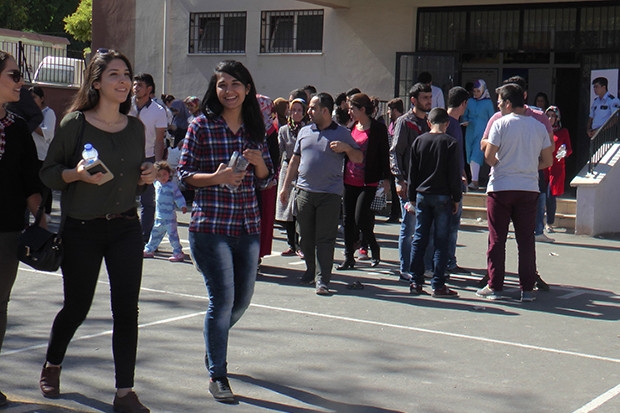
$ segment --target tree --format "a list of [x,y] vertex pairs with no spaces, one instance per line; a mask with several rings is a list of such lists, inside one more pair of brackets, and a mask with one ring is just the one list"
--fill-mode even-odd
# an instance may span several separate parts
[[42,34],[67,37],[65,36],[63,18],[75,10],[80,0],[35,0],[3,1],[0,2],[0,27],[21,31],[34,32]]
[[92,38],[92,0],[81,0],[75,12],[62,20],[65,22],[65,31],[71,35],[77,40],[85,42],[90,42]]

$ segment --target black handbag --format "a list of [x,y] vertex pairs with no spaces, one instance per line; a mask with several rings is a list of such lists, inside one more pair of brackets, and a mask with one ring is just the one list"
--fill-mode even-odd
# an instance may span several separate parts
[[[45,190],[45,195],[37,212],[34,223],[26,228],[19,236],[17,256],[20,261],[38,270],[54,272],[61,266],[63,256],[62,231],[65,221],[64,209],[61,215],[61,223],[57,234],[39,226],[44,210],[44,208],[47,198],[52,195],[52,190]],[[82,121],[73,155],[72,162],[78,164],[85,125],[84,115],[81,112]]]
[[59,233],[54,233],[43,228],[39,225],[43,213],[45,202],[48,196],[51,196],[51,191],[48,190],[44,199],[40,206],[36,216],[35,222],[29,226],[19,235],[17,256],[20,261],[38,270],[54,272],[60,267],[63,255],[63,247],[61,234],[62,228],[62,223]]

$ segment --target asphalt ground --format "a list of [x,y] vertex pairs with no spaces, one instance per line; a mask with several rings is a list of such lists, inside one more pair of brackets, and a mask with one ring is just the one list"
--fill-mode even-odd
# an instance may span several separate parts
[[[537,260],[540,273],[551,286],[550,292],[538,292],[535,303],[520,303],[516,278],[517,256],[514,238],[508,240],[506,300],[489,302],[476,296],[477,284],[485,270],[487,237],[486,222],[463,220],[457,250],[458,264],[472,271],[471,275],[452,276],[449,285],[461,294],[456,300],[409,295],[408,287],[392,273],[398,263],[397,242],[399,225],[378,220],[376,228],[384,261],[375,269],[360,261],[352,271],[334,272],[331,297],[316,296],[314,289],[296,282],[306,267],[297,257],[280,257],[279,252],[286,249],[285,236],[277,227],[274,232],[273,256],[264,257],[251,307],[230,333],[228,357],[231,387],[240,400],[235,406],[216,403],[209,394],[202,330],[207,301],[203,280],[189,259],[183,263],[167,262],[172,250],[165,239],[156,258],[145,260],[140,306],[140,331],[135,391],[152,412],[430,412],[513,412],[620,413],[620,276],[620,239],[600,239],[556,232],[554,244],[537,244]],[[114,377],[111,350],[111,319],[107,279],[104,268],[89,317],[76,333],[63,364],[60,400],[43,399],[37,386],[51,324],[62,303],[61,274],[38,272],[21,264],[9,309],[9,324],[0,362],[0,388],[11,400],[6,413],[112,412]],[[187,235],[188,215],[179,214],[182,243],[189,254]],[[347,289],[351,282],[359,280],[365,289]],[[340,237],[335,262],[343,259]]]

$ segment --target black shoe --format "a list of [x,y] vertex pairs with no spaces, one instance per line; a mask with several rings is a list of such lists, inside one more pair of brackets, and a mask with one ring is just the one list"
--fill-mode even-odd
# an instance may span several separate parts
[[410,285],[410,294],[415,295],[419,295],[426,294],[424,290],[423,291],[423,286],[422,284],[418,284],[414,282],[413,281]]
[[8,403],[7,397],[1,391],[0,393],[0,407],[6,406]]
[[234,403],[236,400],[234,395],[231,389],[227,377],[222,377],[220,378],[212,378],[209,383],[209,391],[212,395],[216,401],[224,403]]
[[457,275],[469,275],[472,273],[471,272],[458,266],[459,265],[455,265],[455,266],[448,269],[447,270],[449,273]]
[[380,261],[381,260],[377,259],[374,258],[372,259],[371,260],[370,266],[373,267],[377,267],[379,265]]
[[315,278],[314,276],[310,276],[306,274],[305,274],[301,277],[299,277],[299,280],[301,284],[306,285],[314,285],[315,283]]
[[458,297],[458,293],[456,291],[452,290],[445,286],[441,287],[441,288],[433,290],[432,296],[438,298],[456,298]]
[[538,290],[543,291],[549,291],[550,289],[549,285],[542,279],[538,273],[537,272],[537,277],[536,284],[535,284]]
[[349,269],[353,269],[355,265],[355,260],[351,258],[348,258],[340,265],[335,268],[340,271],[341,271]]
[[138,398],[135,392],[131,391],[127,395],[120,397],[116,394],[113,402],[113,411],[120,413],[150,413],[150,409],[143,405]]

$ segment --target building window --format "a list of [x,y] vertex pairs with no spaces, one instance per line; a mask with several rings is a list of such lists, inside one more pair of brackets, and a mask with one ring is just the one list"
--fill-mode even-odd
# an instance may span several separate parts
[[[572,53],[579,50],[590,51],[616,49],[620,48],[620,6],[617,1],[581,2],[576,4],[565,2],[558,6],[545,4],[540,6],[520,5],[461,7],[449,7],[419,8],[418,21],[417,50],[422,51],[464,51],[469,54],[484,54],[489,51],[495,51],[547,53],[551,50]],[[544,57],[540,54],[536,60]]]
[[323,20],[324,14],[323,10],[295,10],[293,11],[266,11],[262,12],[261,21],[261,53],[305,53],[322,52],[323,32]]
[[189,53],[245,53],[246,27],[246,12],[218,12],[216,13],[190,13],[189,36]]

